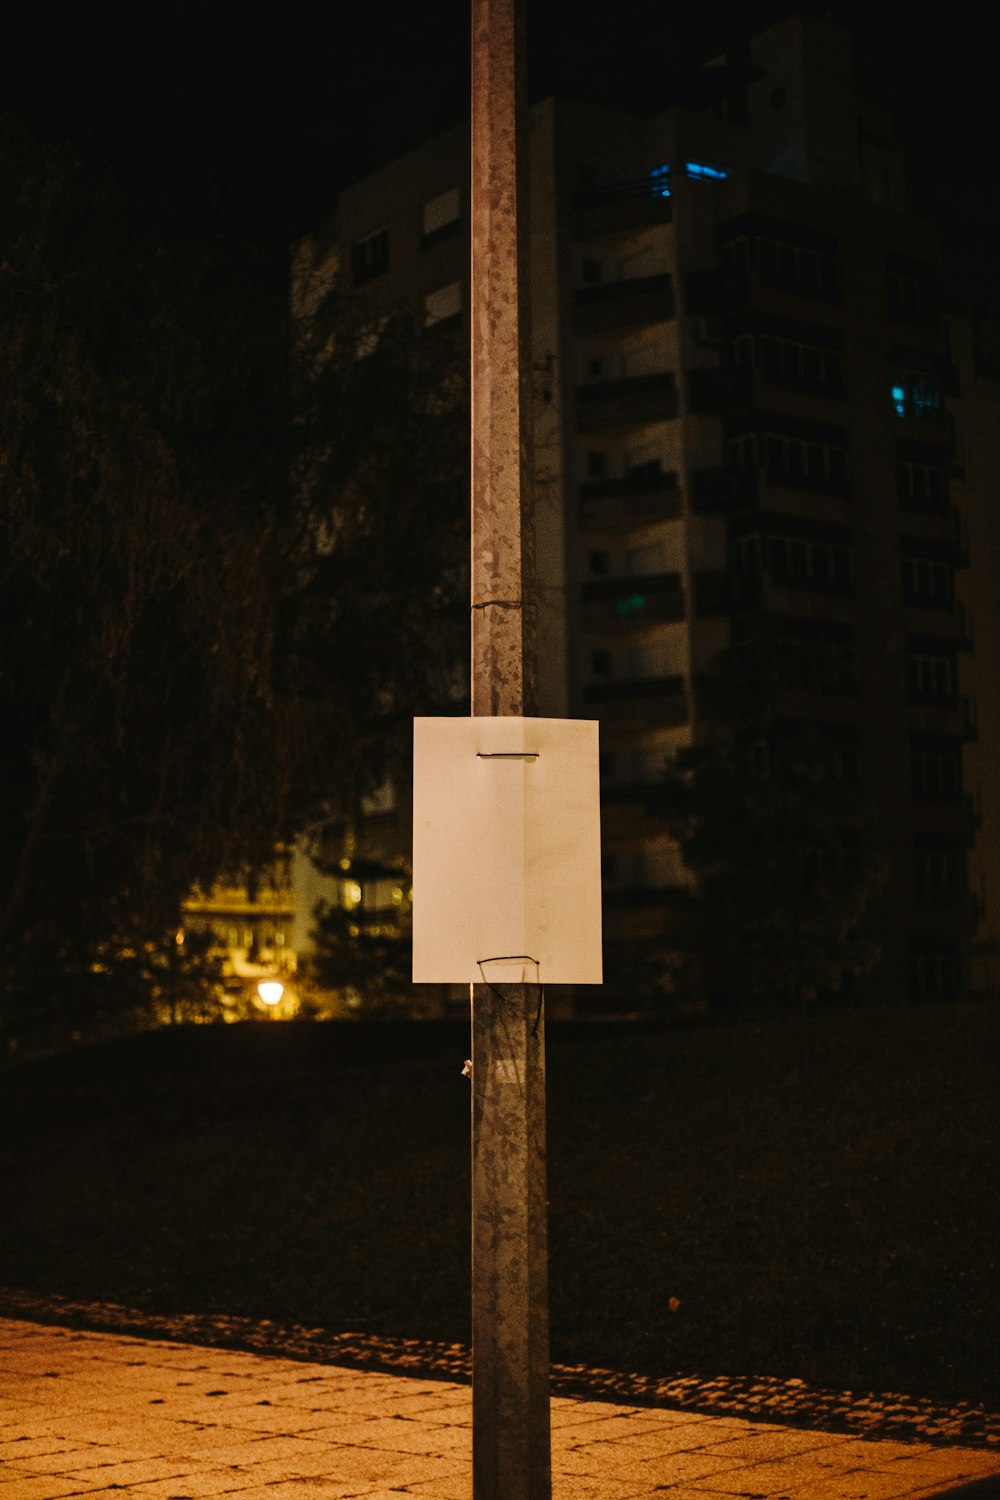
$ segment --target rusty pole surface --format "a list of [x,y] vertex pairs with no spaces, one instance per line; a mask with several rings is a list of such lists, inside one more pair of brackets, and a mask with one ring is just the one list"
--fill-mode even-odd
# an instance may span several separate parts
[[[476,716],[522,715],[536,712],[532,513],[530,487],[530,366],[527,281],[526,137],[519,0],[472,0],[472,544],[471,555],[472,713]],[[550,1500],[550,1459],[544,1024],[538,983],[472,986],[472,1180],[473,1500]]]

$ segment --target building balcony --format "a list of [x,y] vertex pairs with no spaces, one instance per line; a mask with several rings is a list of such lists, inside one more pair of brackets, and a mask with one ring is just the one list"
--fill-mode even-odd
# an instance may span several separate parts
[[181,904],[184,915],[249,917],[266,916],[290,917],[294,915],[294,898],[291,889],[270,889],[260,890],[251,896],[243,887],[215,886],[206,893],[197,891],[187,896]]
[[694,582],[694,608],[698,619],[765,611],[812,621],[821,626],[850,626],[854,624],[856,605],[854,594],[840,589],[812,587],[790,580],[777,581],[765,574],[751,576],[730,570],[707,570],[696,574]]
[[671,222],[673,215],[672,200],[655,189],[647,176],[608,185],[582,190],[572,196],[572,235],[578,241],[618,239],[643,229]]
[[723,367],[706,367],[688,371],[686,377],[686,390],[688,410],[692,413],[723,412],[752,405],[754,397],[752,371],[745,369],[734,369]]
[[960,700],[957,695],[952,702],[926,703],[909,703],[908,721],[910,732],[939,736],[961,736],[965,738],[968,719],[963,707],[967,707],[967,700]]
[[585,524],[605,528],[613,526],[625,527],[658,520],[676,519],[682,515],[683,505],[677,471],[653,471],[645,468],[617,478],[589,481],[579,486],[580,520]]
[[974,836],[982,823],[972,795],[961,790],[949,799],[931,800],[914,800],[912,804],[913,821],[916,832],[959,835],[965,840],[966,847],[972,847]]
[[691,511],[696,514],[714,514],[751,508],[756,504],[757,496],[756,472],[730,466],[721,466],[693,470],[690,477]]
[[942,405],[935,408],[909,408],[902,412],[896,404],[892,410],[896,431],[896,436],[906,441],[939,449],[943,448],[953,455],[956,450],[956,429],[954,412]]
[[690,722],[684,677],[679,675],[666,677],[644,677],[591,682],[584,687],[583,697],[586,708],[601,720],[632,720],[660,726],[680,726]]
[[696,572],[693,579],[694,607],[696,617],[700,619],[723,616],[730,612],[731,604],[730,575],[727,569],[709,569]]
[[685,597],[681,575],[676,572],[650,575],[590,580],[583,585],[584,623],[587,628],[606,628],[610,626],[628,627],[684,620],[685,614]]
[[685,311],[692,316],[717,315],[746,309],[751,303],[751,287],[749,275],[745,270],[724,266],[689,272],[685,280]]
[[577,394],[577,431],[581,433],[603,432],[641,426],[652,422],[676,418],[678,410],[678,395],[675,375],[671,370],[648,374],[598,381],[579,387]]
[[676,314],[676,302],[671,275],[666,274],[581,287],[574,296],[574,332],[579,336],[600,337],[604,335],[627,334],[639,328],[673,319]]

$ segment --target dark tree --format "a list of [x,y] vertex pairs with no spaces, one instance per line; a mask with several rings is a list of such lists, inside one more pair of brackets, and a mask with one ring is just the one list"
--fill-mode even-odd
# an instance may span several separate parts
[[294,487],[299,525],[296,557],[299,583],[288,640],[306,733],[304,748],[327,753],[332,738],[350,755],[348,799],[331,786],[331,809],[337,818],[387,778],[407,774],[414,713],[461,712],[468,700],[467,629],[468,483],[467,384],[449,331],[423,328],[412,308],[392,308],[377,319],[342,294],[335,281],[296,312],[295,329]]
[[[362,358],[345,309],[327,300],[296,321],[296,362],[290,360],[287,267],[227,234],[224,207],[204,191],[183,194],[8,125],[0,142],[0,371],[6,398],[0,421],[0,702],[6,727],[0,752],[0,960],[6,1003],[2,1022],[14,1036],[58,1022],[81,1032],[135,1009],[157,989],[155,952],[169,953],[181,900],[193,883],[266,860],[276,840],[319,818],[343,818],[402,752],[409,715],[455,695],[453,583],[464,565],[458,495],[465,450],[453,442],[459,402],[435,347],[408,318],[389,320],[374,352]],[[131,974],[132,999],[108,975]]]
[[28,1030],[53,991],[53,970],[69,975],[70,1009],[85,1026],[110,945],[125,956],[176,925],[178,900],[192,881],[237,858],[262,854],[278,831],[289,762],[286,730],[275,708],[277,669],[272,599],[283,587],[280,538],[287,513],[284,296],[271,267],[249,247],[230,241],[201,204],[186,224],[170,191],[7,125],[0,144],[0,204],[4,233],[0,286],[0,376],[6,396],[0,421],[0,691],[5,730],[0,756],[0,943],[10,1026]]
[[[449,328],[426,328],[413,308],[395,307],[376,315],[343,294],[335,279],[313,282],[301,268],[296,279],[295,489],[301,516],[301,595],[297,601],[294,657],[307,755],[335,735],[353,756],[344,781],[312,809],[315,862],[329,873],[341,873],[363,795],[392,782],[403,804],[410,775],[413,714],[464,712],[468,706],[468,390],[463,361]],[[410,991],[410,938],[406,903],[390,914],[368,911],[366,895],[355,911],[328,904],[316,909],[314,980],[328,990],[355,991],[365,1014],[391,1012]],[[352,862],[350,874],[367,894],[389,875],[406,888],[411,878],[402,863],[406,838],[402,829],[380,865],[376,854]],[[331,662],[342,690],[329,699]]]

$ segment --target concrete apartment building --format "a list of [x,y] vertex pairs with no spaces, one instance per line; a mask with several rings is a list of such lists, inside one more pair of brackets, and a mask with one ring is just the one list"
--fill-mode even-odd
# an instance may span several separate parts
[[[756,611],[766,611],[802,649],[803,672],[786,712],[832,737],[866,801],[865,838],[889,870],[877,917],[885,958],[869,982],[885,1001],[1000,988],[1000,607],[995,583],[1000,556],[995,485],[1000,388],[995,328],[958,295],[944,227],[909,211],[905,161],[889,111],[860,97],[849,33],[832,23],[800,15],[753,36],[744,52],[705,66],[684,102],[649,117],[548,98],[530,111],[531,287],[540,622],[540,712],[601,720],[606,932],[612,986],[615,945],[654,937],[674,891],[688,879],[668,832],[644,811],[641,794],[676,749],[705,735],[693,684]],[[464,126],[420,146],[340,194],[330,224],[300,251],[298,284],[334,282],[373,308],[412,303],[427,324],[468,330],[468,133]],[[359,846],[383,857],[406,846],[409,801],[402,787],[358,827]]]

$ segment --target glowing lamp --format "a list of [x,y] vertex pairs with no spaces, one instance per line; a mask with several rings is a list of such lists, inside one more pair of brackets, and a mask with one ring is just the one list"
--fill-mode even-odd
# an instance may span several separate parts
[[257,987],[258,994],[262,1002],[269,1006],[276,1006],[281,1000],[284,993],[284,985],[278,980],[266,980],[260,982]]

